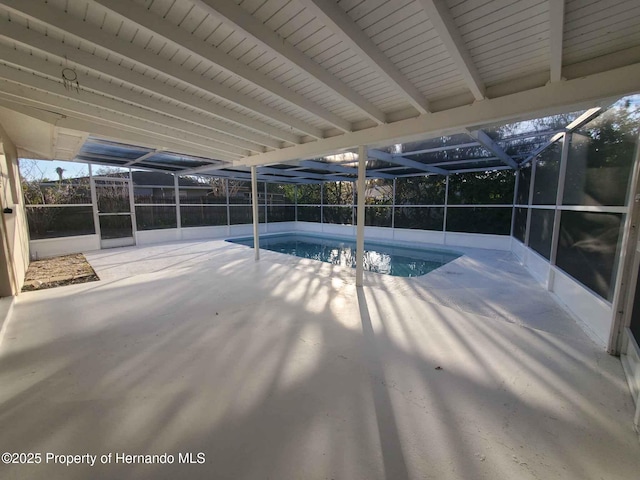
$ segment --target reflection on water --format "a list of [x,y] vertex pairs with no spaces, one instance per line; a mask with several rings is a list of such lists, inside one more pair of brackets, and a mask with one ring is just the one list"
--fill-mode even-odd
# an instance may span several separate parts
[[[446,251],[418,249],[369,243],[365,243],[364,262],[364,270],[394,276],[410,277],[421,276],[459,257],[457,253]],[[356,246],[355,242],[293,234],[264,237],[260,237],[260,248],[277,252],[320,261],[335,265],[355,267],[356,261]],[[253,237],[238,239],[228,241],[253,247]]]

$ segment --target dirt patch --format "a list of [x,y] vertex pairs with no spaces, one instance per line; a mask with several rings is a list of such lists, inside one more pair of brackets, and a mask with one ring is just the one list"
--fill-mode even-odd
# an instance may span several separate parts
[[51,288],[66,285],[83,283],[100,280],[91,266],[82,254],[74,254],[33,261],[30,264],[25,277],[25,283],[22,290],[23,292]]

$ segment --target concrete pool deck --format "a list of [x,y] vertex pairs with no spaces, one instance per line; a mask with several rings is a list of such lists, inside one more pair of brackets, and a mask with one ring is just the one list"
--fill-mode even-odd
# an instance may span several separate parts
[[[66,466],[54,464],[0,466],[0,479],[166,478],[270,479],[632,479],[640,472],[640,442],[632,428],[633,404],[619,361],[596,346],[508,252],[464,249],[466,255],[421,278],[400,278],[365,273],[365,287],[356,290],[353,270],[264,250],[256,263],[251,249],[217,240],[105,250],[86,254],[102,281],[22,294],[16,302],[0,348],[0,451],[68,454],[173,454],[173,464],[107,464]],[[179,464],[179,452],[205,455],[205,464]]]

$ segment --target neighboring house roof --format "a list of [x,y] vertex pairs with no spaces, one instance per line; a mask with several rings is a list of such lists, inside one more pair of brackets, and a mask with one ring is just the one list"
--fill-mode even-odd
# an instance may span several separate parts
[[[132,176],[133,184],[136,185],[167,187],[174,187],[174,178],[172,174],[149,171],[133,171]],[[188,177],[179,177],[179,185],[187,187],[197,187],[208,188],[206,185]],[[61,180],[62,184],[77,184],[85,182],[88,183],[89,177],[85,176],[84,177],[64,178]],[[102,177],[123,177],[128,174],[115,173],[115,174],[98,175]],[[40,182],[43,184],[58,184],[59,180],[50,180],[45,182]]]

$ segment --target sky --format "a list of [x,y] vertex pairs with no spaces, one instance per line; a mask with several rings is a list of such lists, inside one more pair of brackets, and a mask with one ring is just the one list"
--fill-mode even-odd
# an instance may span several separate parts
[[[88,165],[84,163],[60,161],[34,160],[27,159],[20,159],[20,172],[22,176],[29,180],[43,180],[41,179],[58,180],[58,175],[55,169],[59,167],[64,170],[63,174],[63,178],[70,178],[85,177],[89,175]],[[116,167],[107,167],[99,165],[94,165],[93,170],[94,174],[105,167],[111,169]]]
[[87,164],[61,161],[48,161],[40,160],[20,159],[20,171],[23,177],[29,180],[39,180],[44,179],[55,180],[59,178],[56,172],[57,167],[64,169],[63,178],[73,178],[77,177],[88,176],[88,168]]

